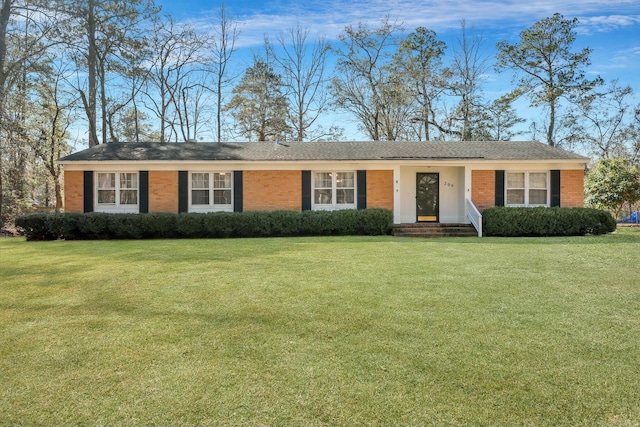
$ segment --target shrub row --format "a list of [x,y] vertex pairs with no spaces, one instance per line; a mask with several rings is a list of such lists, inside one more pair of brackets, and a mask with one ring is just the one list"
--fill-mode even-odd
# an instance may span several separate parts
[[495,207],[484,210],[483,215],[483,234],[490,236],[508,236],[512,237],[529,236],[574,236],[590,234],[598,235],[613,232],[616,228],[616,221],[609,212],[588,208],[560,208],[556,207],[550,208],[543,207],[529,208],[503,207]]
[[262,211],[235,213],[224,212],[208,213],[183,213],[179,214],[163,213],[135,214],[79,213],[34,213],[21,216],[16,219],[16,225],[24,234],[28,240],[130,239],[175,238],[273,237],[325,235],[380,235],[389,233],[393,218],[391,211],[384,209],[367,209],[363,210],[317,211]]

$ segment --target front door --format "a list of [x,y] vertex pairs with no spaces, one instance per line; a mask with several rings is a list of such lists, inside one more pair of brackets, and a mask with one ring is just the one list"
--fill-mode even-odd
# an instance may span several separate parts
[[416,204],[417,222],[439,222],[439,173],[417,173]]

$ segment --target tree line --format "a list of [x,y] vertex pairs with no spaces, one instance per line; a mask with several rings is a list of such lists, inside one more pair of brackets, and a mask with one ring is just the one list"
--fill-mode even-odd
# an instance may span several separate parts
[[[485,56],[482,38],[461,21],[459,36],[450,47],[432,30],[422,27],[409,29],[385,16],[377,26],[360,23],[346,26],[333,44],[322,37],[311,39],[309,29],[297,26],[265,40],[262,51],[253,55],[252,64],[240,70],[237,52],[242,30],[240,22],[229,16],[223,3],[208,20],[209,26],[198,28],[164,14],[151,0],[106,1],[93,0],[2,0],[0,17],[0,219],[3,223],[19,212],[38,206],[60,208],[62,204],[61,168],[54,160],[72,151],[72,128],[84,128],[88,147],[109,142],[184,141],[273,140],[312,141],[344,139],[341,123],[326,124],[324,119],[337,110],[371,140],[507,140],[524,135],[525,119],[519,116],[513,102],[522,98],[545,112],[541,120],[529,123],[528,138],[570,148],[578,146],[599,158],[622,157],[637,163],[640,150],[640,105],[634,105],[631,86],[586,77],[592,49],[575,50],[577,19],[567,19],[557,13],[522,31],[517,43],[499,42],[495,59]],[[492,68],[511,79],[514,89],[492,100],[484,94],[485,76]]]

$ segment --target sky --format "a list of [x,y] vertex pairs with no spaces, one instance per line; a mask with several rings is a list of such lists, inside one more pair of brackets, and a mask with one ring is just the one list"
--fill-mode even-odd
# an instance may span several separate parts
[[[636,104],[640,102],[640,0],[402,0],[225,0],[226,13],[240,24],[241,32],[238,42],[238,52],[232,61],[250,67],[252,54],[263,48],[265,36],[273,40],[282,32],[298,25],[309,30],[310,38],[321,36],[334,43],[347,25],[367,24],[372,28],[378,27],[385,16],[404,25],[408,33],[421,26],[434,30],[450,49],[460,35],[461,21],[465,19],[467,30],[482,38],[482,45],[492,65],[496,53],[495,46],[498,41],[517,42],[520,33],[542,19],[559,12],[566,18],[578,18],[576,50],[586,47],[593,49],[591,57],[592,63],[588,70],[589,77],[601,76],[607,83],[619,79],[619,84],[633,86]],[[156,4],[179,21],[188,21],[197,27],[207,28],[220,5],[220,0],[155,0]],[[484,93],[486,97],[492,99],[512,89],[511,72],[495,73],[491,66],[485,77]],[[352,126],[347,126],[346,139],[361,139],[365,137]],[[532,119],[538,112],[529,110],[529,114]],[[519,113],[523,106],[517,106]]]

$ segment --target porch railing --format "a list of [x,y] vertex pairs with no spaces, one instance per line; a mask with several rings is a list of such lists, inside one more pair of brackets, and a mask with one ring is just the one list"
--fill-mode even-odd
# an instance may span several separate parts
[[480,212],[470,199],[466,198],[466,207],[465,209],[467,218],[468,218],[477,231],[478,237],[482,237],[482,215]]

